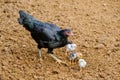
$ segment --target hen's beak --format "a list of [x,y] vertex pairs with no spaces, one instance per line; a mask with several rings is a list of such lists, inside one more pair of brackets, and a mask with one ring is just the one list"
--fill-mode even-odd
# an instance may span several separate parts
[[72,37],[74,35],[72,31],[70,34]]
[[72,37],[74,35],[72,31],[71,34]]
[[74,35],[73,32],[66,32],[65,34],[69,36],[73,36]]

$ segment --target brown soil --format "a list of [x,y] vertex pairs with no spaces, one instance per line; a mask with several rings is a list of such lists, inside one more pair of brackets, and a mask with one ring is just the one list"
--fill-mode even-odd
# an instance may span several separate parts
[[[120,80],[120,0],[0,0],[0,80]],[[18,12],[19,10],[23,10],[29,13],[41,21],[54,23],[63,28],[71,28],[75,34],[74,39],[74,43],[76,43],[78,47],[77,47],[76,51],[78,52],[82,52],[84,57],[83,57],[87,62],[87,66],[83,69],[81,71],[77,65],[73,65],[69,66],[61,65],[56,64],[54,60],[48,56],[47,52],[46,54],[46,49],[43,49],[43,52],[44,60],[42,61],[41,62],[37,56],[38,53],[37,48],[35,41],[31,38],[30,33],[26,30],[20,25],[18,24],[17,19],[19,17]],[[65,55],[64,57],[65,52],[65,48],[60,48],[54,50],[55,55],[68,63],[68,59]],[[72,38],[69,39],[72,40]]]

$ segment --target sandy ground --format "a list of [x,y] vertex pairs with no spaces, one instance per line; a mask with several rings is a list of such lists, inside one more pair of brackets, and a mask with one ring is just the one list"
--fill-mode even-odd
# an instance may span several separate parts
[[[120,0],[0,0],[0,80],[120,80]],[[42,62],[37,56],[38,54],[37,45],[35,42],[31,37],[29,32],[22,27],[22,26],[18,24],[17,19],[19,17],[18,12],[19,10],[23,10],[27,12],[32,15],[39,20],[46,22],[50,22],[56,24],[62,28],[68,28],[72,29],[75,35],[74,38],[74,42],[72,37],[68,40],[72,41],[77,44],[78,48],[77,46],[76,52],[82,52],[83,54],[83,58],[87,61],[87,65],[81,72],[80,70],[78,66],[79,65],[68,65],[70,66],[60,65],[56,64],[54,60],[46,53],[46,49],[43,49],[43,56],[44,58]],[[68,63],[68,58],[64,55],[65,53],[65,47],[62,48],[56,49],[55,48],[54,53],[55,55]]]

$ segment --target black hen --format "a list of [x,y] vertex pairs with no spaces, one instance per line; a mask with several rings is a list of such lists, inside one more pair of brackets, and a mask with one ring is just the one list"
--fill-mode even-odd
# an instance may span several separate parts
[[67,38],[68,38],[69,35],[72,35],[72,33],[70,29],[61,29],[57,26],[53,24],[49,23],[45,23],[37,20],[37,19],[34,18],[30,15],[21,10],[19,12],[20,18],[18,20],[19,24],[23,25],[23,27],[24,27],[29,31],[31,32],[31,35],[33,39],[37,42],[39,51],[39,57],[41,57],[41,48],[48,48],[48,53],[50,53],[50,56],[56,60],[56,61],[60,63],[61,61],[62,63],[62,61],[53,55],[53,50],[54,48],[63,47],[67,44],[71,44],[70,43]]

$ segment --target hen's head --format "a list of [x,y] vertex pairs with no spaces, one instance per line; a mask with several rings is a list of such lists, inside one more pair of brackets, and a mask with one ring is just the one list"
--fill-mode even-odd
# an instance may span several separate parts
[[63,29],[62,31],[63,35],[68,36],[69,36],[73,35],[72,31],[69,29]]

